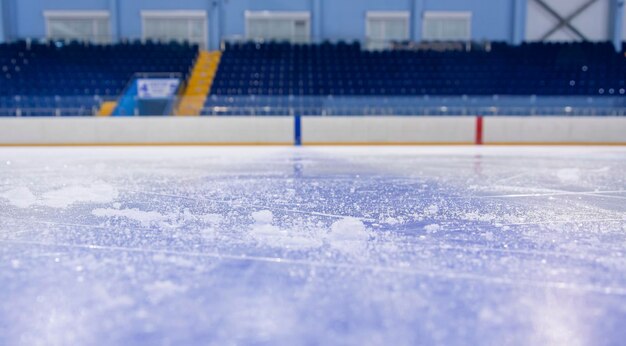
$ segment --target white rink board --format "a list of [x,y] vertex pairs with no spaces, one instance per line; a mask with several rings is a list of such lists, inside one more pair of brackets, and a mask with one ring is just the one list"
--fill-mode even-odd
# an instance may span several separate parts
[[[0,145],[82,145],[165,144],[275,144],[294,145],[296,136],[294,117],[286,116],[264,116],[260,117],[242,116],[207,117],[66,117],[0,118]],[[301,144],[473,144],[478,136],[477,118],[472,116],[303,116],[301,120]],[[489,144],[626,144],[626,117],[508,116],[483,116],[482,143]]]
[[69,118],[0,118],[0,144],[166,144],[282,144],[293,144],[293,117],[268,117],[230,116],[228,117],[123,117]]
[[475,117],[461,116],[416,116],[412,117],[402,116],[334,116],[330,117],[302,117],[302,144],[371,144],[436,143],[473,143],[475,139]]
[[484,125],[483,139],[485,144],[512,143],[604,143],[626,143],[626,117],[597,116],[593,117],[541,116],[502,116],[496,117],[483,117]]

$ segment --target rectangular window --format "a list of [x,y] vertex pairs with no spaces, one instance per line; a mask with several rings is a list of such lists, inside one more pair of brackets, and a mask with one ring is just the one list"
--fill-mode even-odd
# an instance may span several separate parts
[[391,42],[397,42],[409,40],[409,20],[410,16],[409,12],[404,11],[390,12],[378,12],[368,11],[366,17],[366,39],[368,49],[384,49],[389,47]]
[[471,41],[471,12],[432,12],[428,11],[424,13],[423,22],[423,28],[422,39],[428,41]]
[[70,40],[83,41],[97,43],[108,43],[111,41],[110,30],[110,20],[108,11],[44,11],[44,15],[46,26],[47,38],[55,40]]
[[287,41],[295,43],[305,43],[310,41],[310,12],[278,12],[262,11],[258,12],[246,11],[245,15],[246,19],[246,38],[253,40],[264,40]]
[[208,32],[207,15],[206,11],[141,11],[143,31],[142,36],[144,40],[152,40],[164,42],[176,41],[179,42],[188,42],[194,44],[198,44],[202,49],[206,49],[207,45]]

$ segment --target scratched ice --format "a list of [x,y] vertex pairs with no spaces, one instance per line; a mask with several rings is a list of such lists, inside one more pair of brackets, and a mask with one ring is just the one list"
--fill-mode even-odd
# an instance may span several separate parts
[[442,344],[526,345],[531,344],[622,344],[626,333],[626,149],[617,147],[571,148],[544,147],[302,148],[17,148],[0,150],[0,345],[139,344],[384,344],[389,345]]

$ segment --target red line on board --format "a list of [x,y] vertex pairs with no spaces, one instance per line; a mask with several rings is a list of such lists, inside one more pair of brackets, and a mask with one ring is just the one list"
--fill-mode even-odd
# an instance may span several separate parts
[[483,117],[479,115],[479,116],[476,117],[476,129],[475,144],[479,145],[483,144]]

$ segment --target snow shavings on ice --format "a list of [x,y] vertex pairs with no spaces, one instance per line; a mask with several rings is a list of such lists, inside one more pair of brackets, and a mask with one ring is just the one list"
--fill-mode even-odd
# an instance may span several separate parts
[[273,213],[269,210],[262,210],[257,212],[253,212],[251,215],[255,222],[255,223],[259,225],[270,224],[273,222]]
[[436,215],[439,211],[439,207],[437,205],[433,204],[424,209],[424,213],[425,215],[432,216]]
[[288,227],[280,227],[274,224],[276,220],[273,213],[269,210],[263,210],[250,213],[254,222],[250,228],[250,235],[259,245],[286,250],[307,250],[320,249],[326,244],[332,249],[344,254],[355,254],[366,249],[370,235],[365,225],[361,220],[351,217],[346,217],[332,223],[330,227],[310,222],[302,222],[293,224]]
[[361,220],[351,217],[346,217],[333,223],[328,237],[330,246],[342,252],[350,254],[355,254],[366,249],[370,234]]
[[19,208],[27,208],[31,206],[42,206],[54,208],[66,208],[71,205],[79,203],[109,203],[116,199],[119,194],[116,188],[108,184],[100,182],[97,182],[91,185],[75,185],[52,190],[48,191],[37,196],[27,187],[19,187],[0,193],[0,198],[7,200],[9,204]]
[[166,227],[174,227],[186,224],[190,224],[217,225],[222,221],[223,217],[218,214],[203,214],[197,215],[192,213],[187,209],[177,212],[165,213],[161,213],[157,211],[143,211],[136,208],[123,209],[113,208],[98,208],[91,211],[95,217],[127,219],[137,222],[143,227],[148,227],[154,225]]
[[564,168],[556,171],[556,175],[562,183],[575,183],[579,181],[580,179],[581,174],[581,170],[578,168]]
[[363,222],[356,218],[351,217],[347,217],[340,220],[334,222],[331,226],[331,231],[329,235],[329,239],[333,242],[352,241],[368,241],[369,235]]
[[0,198],[7,200],[10,204],[19,208],[27,208],[33,205],[37,202],[37,198],[28,188],[24,187],[18,187],[13,189],[6,191],[0,194]]
[[429,233],[436,233],[441,230],[441,226],[438,224],[429,224],[424,227],[424,230]]
[[185,286],[176,284],[168,280],[164,281],[158,281],[148,284],[143,287],[148,295],[148,299],[154,304],[158,304],[165,299],[184,293],[189,289]]
[[277,226],[273,225],[274,219],[273,213],[269,210],[262,210],[250,214],[254,221],[250,230],[250,234],[255,241],[262,245],[273,247],[283,248],[287,250],[302,250],[316,248],[322,245],[321,239],[316,236],[315,232],[307,232],[307,230],[283,229]]
[[138,209],[120,209],[122,210],[107,208],[99,208],[93,210],[92,213],[94,216],[101,217],[114,217],[125,218],[139,222],[143,227],[147,227],[151,225],[151,224],[163,222],[168,220],[168,217],[162,214],[155,211],[142,211]]

